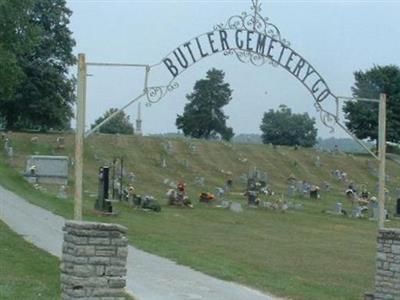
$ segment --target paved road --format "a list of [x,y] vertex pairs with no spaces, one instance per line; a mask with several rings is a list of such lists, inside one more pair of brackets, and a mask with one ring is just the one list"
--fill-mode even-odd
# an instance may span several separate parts
[[400,155],[391,153],[387,153],[386,156],[386,158],[391,160],[398,164],[400,164]]
[[[274,300],[279,299],[241,285],[217,279],[193,270],[188,267],[178,265],[170,260],[150,254],[129,246],[128,261],[127,290],[139,300]],[[19,234],[23,235],[26,240],[54,255],[60,257],[61,251],[63,234],[62,229],[65,219],[29,203],[20,197],[0,186],[0,218]]]

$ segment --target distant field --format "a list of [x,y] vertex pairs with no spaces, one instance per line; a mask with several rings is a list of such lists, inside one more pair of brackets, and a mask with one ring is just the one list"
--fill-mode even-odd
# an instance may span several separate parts
[[[193,140],[170,140],[173,149],[172,153],[168,153],[163,146],[168,140],[157,138],[97,135],[87,140],[85,158],[85,190],[84,209],[85,219],[119,223],[128,227],[130,242],[140,248],[169,258],[214,276],[238,282],[293,299],[359,299],[363,292],[371,288],[373,284],[376,229],[376,223],[368,220],[358,220],[326,214],[322,211],[331,210],[337,201],[343,202],[346,209],[351,208],[342,195],[346,185],[333,177],[330,172],[336,168],[345,171],[351,180],[358,184],[368,185],[370,191],[374,191],[377,179],[371,170],[377,165],[368,156],[338,155],[307,149],[295,150],[289,147],[274,148],[266,145],[234,145],[217,142]],[[138,193],[155,195],[165,205],[164,193],[168,187],[162,183],[166,178],[176,181],[183,179],[187,182],[190,196],[196,200],[201,190],[214,191],[216,186],[222,186],[227,178],[226,171],[233,172],[234,194],[228,198],[246,204],[240,193],[245,188],[239,177],[255,167],[268,174],[269,182],[278,195],[287,192],[287,179],[292,173],[296,178],[320,185],[326,180],[332,184],[332,193],[323,193],[320,201],[298,198],[290,201],[303,204],[303,209],[281,212],[247,208],[240,214],[221,209],[198,205],[192,210],[164,207],[160,214],[136,211],[124,203],[118,204],[119,216],[112,218],[97,217],[93,211],[94,198],[90,196],[97,191],[97,168],[118,155],[124,155],[127,172],[134,171],[137,179],[135,186]],[[72,201],[55,199],[51,194],[43,194],[32,190],[31,186],[23,181],[17,171],[22,171],[27,154],[62,154],[71,155],[73,151],[73,136],[66,136],[67,148],[61,151],[55,149],[55,135],[39,135],[39,144],[31,144],[29,134],[13,134],[11,138],[16,154],[13,163],[15,170],[11,170],[6,164],[0,162],[0,181],[2,185],[20,194],[35,203],[66,217],[72,216]],[[400,186],[400,167],[388,161],[389,187],[392,198],[387,205],[390,211],[394,211],[395,188]],[[204,176],[206,185],[200,188],[194,182],[196,176]],[[166,158],[168,168],[163,169],[160,162],[162,156]],[[393,220],[387,224],[393,227],[400,227],[400,221]],[[317,155],[322,163],[322,167],[314,166]],[[196,151],[191,153],[192,144],[196,146]],[[46,187],[53,193],[57,189]],[[72,179],[69,192],[73,191]]]

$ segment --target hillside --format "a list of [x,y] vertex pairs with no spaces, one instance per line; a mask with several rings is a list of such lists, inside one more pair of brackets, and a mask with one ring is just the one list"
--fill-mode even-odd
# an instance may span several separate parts
[[[142,249],[165,257],[216,277],[238,282],[282,296],[300,300],[341,299],[357,299],[373,286],[376,249],[376,222],[365,219],[356,219],[324,213],[333,209],[336,202],[341,201],[347,211],[351,208],[343,195],[347,185],[333,176],[331,171],[338,169],[348,174],[349,179],[360,186],[365,185],[374,193],[376,182],[376,163],[369,156],[324,152],[313,149],[299,149],[261,145],[231,144],[213,141],[173,139],[150,137],[94,135],[85,142],[84,219],[119,223],[129,228],[128,235],[130,243]],[[56,135],[38,133],[36,142],[31,142],[32,134],[13,133],[9,136],[14,149],[14,159],[7,164],[0,160],[0,184],[37,204],[69,218],[72,214],[72,197],[66,200],[57,199],[51,195],[57,193],[58,187],[46,186],[48,193],[37,191],[17,174],[24,169],[26,155],[35,154],[73,155],[73,135],[65,135],[66,149],[56,150]],[[93,211],[94,200],[96,196],[98,167],[121,155],[125,157],[126,173],[134,172],[136,176],[135,186],[138,193],[155,195],[162,203],[162,213],[145,213],[134,209],[126,203],[116,203],[117,217],[101,217]],[[242,195],[245,185],[240,177],[256,167],[267,174],[269,184],[279,197],[287,193],[289,176],[293,174],[297,179],[320,185],[326,180],[332,187],[330,192],[322,192],[320,201],[311,200],[307,197],[296,197],[290,200],[303,206],[298,210],[290,210],[285,213],[262,208],[254,209],[247,207]],[[197,203],[198,192],[205,190],[214,191],[216,187],[222,186],[230,175],[234,181],[233,190],[226,198],[242,203],[244,212],[238,213]],[[186,180],[188,192],[196,205],[193,210],[167,207],[164,195],[168,185],[164,183],[166,179],[175,181]],[[390,196],[387,206],[390,212],[394,211],[396,189],[399,185],[400,166],[388,161],[388,181]],[[205,177],[205,186],[201,187],[194,182],[197,176]],[[391,227],[400,227],[400,221],[393,219],[387,224]],[[73,194],[73,172],[70,168],[71,178],[68,193]],[[162,156],[166,159],[167,168],[161,168]],[[315,165],[318,156],[321,166]]]
[[[333,192],[340,194],[345,190],[347,184],[338,180],[332,175],[332,171],[338,169],[347,173],[349,180],[359,185],[367,185],[370,192],[375,192],[377,180],[376,174],[377,164],[372,157],[348,155],[343,153],[336,154],[329,152],[322,152],[315,149],[305,149],[279,146],[275,148],[269,145],[232,144],[223,142],[188,139],[170,139],[155,137],[121,136],[105,135],[101,134],[92,136],[85,142],[85,190],[88,195],[97,193],[97,173],[100,166],[110,164],[115,157],[124,157],[125,173],[134,172],[136,176],[135,187],[139,193],[154,195],[162,199],[168,186],[164,183],[166,179],[176,182],[183,179],[187,184],[189,192],[196,196],[202,189],[214,192],[216,187],[223,187],[228,178],[232,178],[234,183],[234,191],[239,192],[243,191],[245,186],[244,181],[241,177],[255,168],[266,173],[268,183],[274,191],[281,193],[287,193],[287,178],[292,174],[299,180],[304,180],[312,184],[322,186],[324,181],[331,184]],[[65,142],[66,148],[62,150],[56,150],[56,139],[59,135],[45,134],[12,133],[10,137],[14,150],[14,165],[17,170],[22,172],[25,168],[26,156],[34,154],[49,155],[66,155],[73,159],[74,148],[73,143],[74,139],[73,135],[65,135]],[[396,197],[396,188],[400,187],[400,167],[388,160],[388,184],[392,197]],[[196,177],[204,177],[204,188],[196,184]],[[32,136],[38,137],[37,142],[31,143]],[[162,168],[162,161],[165,157],[166,168]],[[73,183],[72,168],[70,168],[71,183]],[[317,166],[318,156],[321,166]],[[73,190],[71,184],[69,192]]]

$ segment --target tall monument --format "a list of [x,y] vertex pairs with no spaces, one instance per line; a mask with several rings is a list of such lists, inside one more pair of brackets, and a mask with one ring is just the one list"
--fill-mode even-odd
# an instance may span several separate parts
[[136,122],[136,129],[135,134],[138,135],[142,135],[142,128],[141,111],[141,104],[139,101],[138,106],[138,112]]

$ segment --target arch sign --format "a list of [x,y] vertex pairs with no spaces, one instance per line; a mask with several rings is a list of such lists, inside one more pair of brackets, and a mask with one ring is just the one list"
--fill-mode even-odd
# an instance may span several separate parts
[[[314,105],[321,117],[321,121],[333,131],[335,123],[340,127],[374,157],[380,162],[379,189],[381,214],[379,220],[380,228],[383,228],[384,187],[385,183],[385,134],[386,96],[381,94],[381,100],[367,99],[363,100],[380,103],[379,137],[380,145],[379,158],[364,143],[356,138],[344,125],[339,122],[339,98],[333,94],[325,81],[313,66],[302,56],[290,47],[290,43],[282,37],[278,28],[261,15],[261,5],[258,0],[252,0],[251,13],[244,12],[231,17],[224,23],[218,24],[210,31],[188,40],[177,47],[156,64],[152,65],[92,63],[85,63],[84,54],[80,55],[78,67],[78,93],[76,148],[76,162],[75,207],[74,214],[76,219],[81,219],[82,179],[82,170],[83,158],[82,154],[84,126],[84,112],[86,84],[86,66],[122,66],[145,67],[145,73],[144,88],[141,94],[86,133],[86,137],[90,135],[116,115],[134,102],[143,98],[147,99],[147,106],[159,101],[169,93],[179,87],[177,79],[182,73],[197,62],[219,52],[227,56],[233,56],[243,63],[250,63],[256,66],[270,65],[275,66],[280,66],[294,76],[310,93],[314,100]],[[331,112],[325,108],[327,103],[335,104],[335,111]]]
[[[181,44],[172,51],[157,64],[149,66],[146,73],[145,88],[144,92],[150,105],[159,101],[168,93],[179,87],[176,79],[185,71],[197,62],[214,54],[221,53],[227,56],[232,55],[244,63],[250,63],[256,66],[270,65],[282,67],[295,77],[310,93],[315,101],[314,105],[321,115],[321,120],[327,126],[333,129],[332,125],[338,121],[338,99],[331,91],[326,82],[313,66],[302,56],[290,47],[290,43],[282,37],[278,28],[261,15],[261,5],[258,0],[252,0],[251,13],[244,12],[239,15],[232,16],[224,23],[214,26],[213,30],[195,37]],[[325,110],[322,105],[328,101],[335,103],[337,110],[333,113]],[[158,84],[148,84],[152,81],[159,82]],[[165,83],[166,75],[170,79]]]

